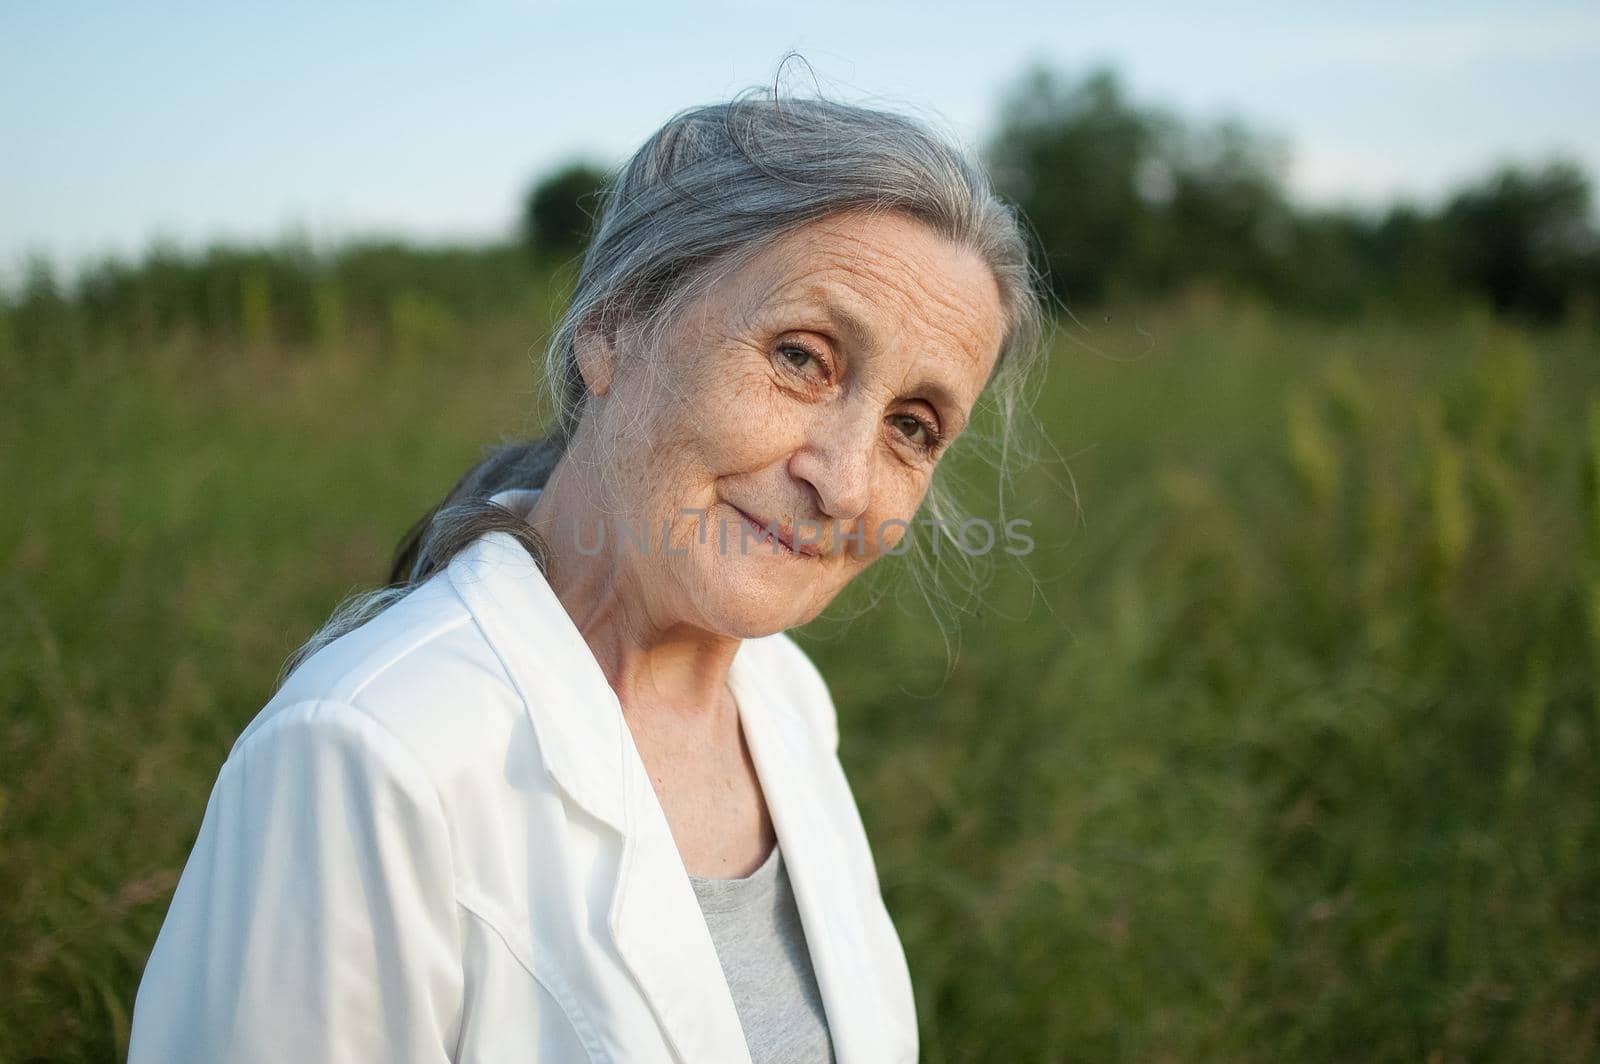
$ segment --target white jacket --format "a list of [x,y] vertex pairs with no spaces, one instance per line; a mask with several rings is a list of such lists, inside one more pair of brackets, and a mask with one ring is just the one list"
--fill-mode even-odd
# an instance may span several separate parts
[[[132,1021],[130,1064],[250,1061],[296,1064],[371,1062],[749,1062],[740,1023],[698,903],[613,691],[581,635],[527,553],[506,533],[491,533],[459,553],[442,573],[303,664],[237,740],[215,783],[198,837],[143,975]],[[782,633],[741,644],[729,680],[792,880],[837,1057],[841,1064],[895,1064],[918,1055],[913,997],[902,948],[883,904],[867,839],[838,759],[835,713],[825,684],[799,646]],[[525,504],[533,493],[506,492],[497,501]]]

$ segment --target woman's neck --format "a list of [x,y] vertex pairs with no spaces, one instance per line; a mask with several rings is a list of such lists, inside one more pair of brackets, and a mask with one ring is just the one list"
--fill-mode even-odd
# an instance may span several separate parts
[[[595,656],[626,713],[663,714],[708,725],[725,724],[731,699],[725,697],[728,673],[741,640],[707,631],[671,615],[652,589],[641,585],[637,556],[620,549],[619,536],[597,534],[607,518],[595,504],[601,493],[582,477],[587,466],[581,452],[566,456],[556,465],[527,518],[551,551],[547,578],[556,595]],[[588,549],[599,540],[599,550]]]

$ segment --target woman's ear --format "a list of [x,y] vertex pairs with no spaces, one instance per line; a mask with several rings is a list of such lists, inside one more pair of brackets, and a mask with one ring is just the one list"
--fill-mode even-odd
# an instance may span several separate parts
[[574,338],[574,354],[579,372],[583,379],[588,393],[596,397],[605,395],[610,389],[615,372],[616,357],[614,331],[608,327],[598,324],[580,326]]

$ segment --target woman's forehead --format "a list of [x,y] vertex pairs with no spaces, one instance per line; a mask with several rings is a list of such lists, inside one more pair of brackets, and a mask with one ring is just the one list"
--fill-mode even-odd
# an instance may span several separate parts
[[768,249],[732,280],[743,290],[737,300],[751,324],[771,324],[770,318],[799,317],[793,327],[823,327],[857,350],[869,352],[908,342],[916,346],[943,349],[959,361],[992,362],[1005,328],[998,286],[989,268],[974,251],[955,244],[914,219],[878,215],[825,220],[794,232]]

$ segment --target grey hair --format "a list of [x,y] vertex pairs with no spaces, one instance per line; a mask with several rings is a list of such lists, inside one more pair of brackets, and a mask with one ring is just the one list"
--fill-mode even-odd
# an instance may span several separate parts
[[[636,331],[643,342],[625,349],[641,358],[709,288],[778,240],[813,221],[847,212],[898,212],[920,220],[953,242],[976,252],[993,272],[1008,322],[1002,348],[982,401],[997,415],[1000,437],[989,441],[1003,473],[1011,453],[1012,426],[1040,356],[1044,313],[1028,238],[1014,210],[997,197],[977,160],[914,118],[858,105],[754,89],[726,102],[688,109],[673,116],[639,148],[602,191],[593,231],[568,305],[546,349],[544,378],[555,417],[549,436],[500,445],[464,475],[442,501],[410,528],[397,549],[387,587],[354,596],[286,663],[283,677],[336,637],[359,626],[447,565],[457,552],[488,532],[507,531],[547,570],[550,553],[526,520],[487,500],[502,489],[542,487],[577,431],[588,398],[576,348],[585,331]],[[936,478],[923,505],[950,538],[958,513]],[[968,583],[976,577],[964,552],[946,551],[943,557],[966,559]]]

